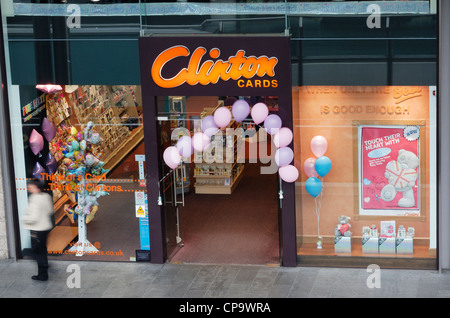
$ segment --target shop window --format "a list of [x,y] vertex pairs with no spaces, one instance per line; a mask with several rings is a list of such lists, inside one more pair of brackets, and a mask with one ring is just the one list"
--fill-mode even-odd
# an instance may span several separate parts
[[[39,91],[41,96],[22,107],[22,128],[23,140],[21,145],[16,145],[19,150],[15,155],[19,158],[24,157],[23,166],[20,160],[16,160],[16,169],[24,178],[20,178],[19,183],[35,177],[45,182],[45,190],[53,196],[55,215],[55,226],[49,234],[47,247],[49,256],[61,259],[73,259],[79,257],[90,259],[109,261],[127,261],[134,260],[138,251],[150,249],[148,234],[148,213],[146,207],[145,171],[144,170],[145,158],[140,87],[127,85],[66,85],[57,90]],[[19,206],[26,206],[26,187],[18,187]],[[21,226],[22,249],[29,247],[29,234]],[[22,87],[22,92],[35,90]],[[19,221],[23,211],[19,209]]]
[[436,99],[434,86],[304,86],[294,92],[294,133],[296,165],[303,172],[296,185],[298,254],[299,264],[319,265],[328,264],[347,266],[367,266],[374,263],[387,267],[436,268]]

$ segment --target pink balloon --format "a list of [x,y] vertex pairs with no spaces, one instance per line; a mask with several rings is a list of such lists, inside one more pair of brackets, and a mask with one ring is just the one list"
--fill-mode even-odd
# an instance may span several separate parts
[[311,141],[311,149],[314,154],[316,157],[320,157],[324,155],[326,153],[327,149],[327,140],[322,136],[315,136]]
[[251,112],[251,116],[255,124],[259,124],[263,122],[267,117],[269,113],[267,106],[263,103],[256,103],[252,108]]
[[303,167],[303,169],[305,173],[309,178],[312,177],[318,177],[317,171],[315,169],[315,165],[316,159],[314,158],[307,158],[309,159],[305,160]]
[[287,166],[280,167],[279,170],[279,174],[282,180],[289,183],[295,182],[298,179],[299,173],[296,167],[292,165],[285,165]]
[[280,148],[288,146],[292,141],[293,139],[293,135],[292,131],[289,128],[283,127],[274,135],[273,140],[274,143],[277,148]]
[[219,107],[214,113],[214,120],[217,126],[221,128],[224,128],[228,126],[231,120],[232,116],[232,115],[229,109],[225,107]]
[[36,156],[43,148],[44,142],[42,135],[38,133],[35,129],[33,129],[29,139],[29,143],[32,151]]
[[55,127],[52,122],[51,122],[46,118],[44,118],[41,126],[44,136],[49,143],[53,138],[54,138],[56,134],[56,130]]
[[210,144],[210,137],[207,135],[201,132],[196,132],[192,138],[192,144],[194,149],[198,151],[202,151],[206,149]]
[[178,151],[178,150],[175,146],[171,146],[167,148],[166,149],[163,154],[163,158],[165,163],[172,169],[176,169],[181,161],[181,156]]

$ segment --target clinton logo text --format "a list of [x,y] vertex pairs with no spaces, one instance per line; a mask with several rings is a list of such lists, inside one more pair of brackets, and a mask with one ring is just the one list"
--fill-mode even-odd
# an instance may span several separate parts
[[[278,58],[263,56],[258,57],[252,56],[246,56],[245,50],[238,50],[235,55],[228,57],[227,62],[219,58],[221,53],[218,48],[213,48],[209,52],[203,47],[196,48],[192,53],[184,46],[181,45],[168,48],[158,55],[153,64],[151,74],[153,81],[159,86],[163,88],[172,88],[177,87],[185,83],[192,86],[199,84],[203,85],[216,84],[220,79],[224,81],[234,80],[239,87],[278,87],[277,79],[254,79],[266,76],[270,78],[275,76],[275,68],[278,62]],[[182,57],[190,57],[186,67],[182,68],[176,75],[170,78],[163,77],[163,68],[173,60]],[[205,57],[204,61],[201,60]]]

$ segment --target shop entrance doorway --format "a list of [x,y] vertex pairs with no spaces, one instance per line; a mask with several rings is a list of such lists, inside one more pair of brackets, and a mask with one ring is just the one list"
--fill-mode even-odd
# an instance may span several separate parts
[[[213,97],[222,100],[223,95],[244,97],[259,96],[277,96],[279,108],[276,112],[284,127],[293,130],[292,107],[292,95],[290,45],[289,37],[276,35],[268,36],[185,36],[165,35],[164,37],[152,36],[139,38],[140,64],[143,104],[144,132],[146,143],[147,185],[152,259],[152,263],[163,263],[168,259],[165,232],[166,224],[163,206],[158,204],[156,199],[159,195],[157,184],[162,177],[163,154],[161,142],[163,134],[157,117],[168,117],[169,121],[190,123],[195,115],[199,121],[205,108],[215,108],[218,104],[210,103],[202,103],[201,110],[178,111],[183,104],[176,99],[164,101],[164,96],[184,96],[189,99],[200,96]],[[282,191],[272,193],[273,202],[281,201],[278,208],[274,209],[277,221],[273,226],[278,229],[281,261],[281,266],[297,266],[297,254],[295,202],[295,182],[278,181],[276,171],[271,175],[274,179],[268,183],[279,185]],[[252,170],[244,169],[244,174],[238,174],[241,170],[238,166],[227,172],[234,174],[240,182],[236,183],[221,176],[218,180],[214,180],[215,186],[226,192],[226,187],[231,188],[232,193],[222,193],[222,197],[230,197],[239,192],[247,173]],[[193,177],[195,167],[189,164],[190,192],[186,198],[195,192],[195,196],[206,196],[207,193],[197,193],[195,183],[208,184],[205,180],[198,182]],[[187,249],[187,236],[183,221],[187,209],[190,205],[186,203],[180,213],[180,233],[185,245],[177,254]],[[249,194],[247,198],[255,198],[255,204],[262,198],[257,194]],[[160,112],[160,103],[169,110],[165,113]],[[205,207],[205,200],[200,210],[208,212],[211,207]],[[230,248],[219,249],[216,244],[216,250],[223,252]],[[264,183],[259,178],[255,183]],[[233,212],[239,204],[232,206]],[[171,110],[179,114],[169,114]],[[190,131],[196,127],[186,127]],[[172,115],[182,118],[169,118]],[[209,215],[204,212],[203,219]],[[176,167],[180,163],[170,165]],[[217,244],[217,239],[212,241]]]
[[[258,134],[255,125],[244,124],[246,133],[243,137],[241,153],[246,157],[225,164],[212,162],[208,163],[193,156],[172,171],[164,162],[163,157],[164,150],[169,146],[174,145],[183,132],[192,133],[200,126],[202,117],[219,105],[223,106],[224,100],[217,97],[165,97],[158,98],[158,123],[160,134],[160,164],[162,177],[159,187],[163,209],[167,261],[175,263],[233,264],[280,265],[278,186],[278,173],[261,173],[261,169],[268,166],[273,158],[270,147],[271,141],[267,134]],[[182,101],[180,107],[173,111],[174,100]],[[265,136],[264,140],[258,140],[258,135]],[[208,104],[214,107],[203,107]]]

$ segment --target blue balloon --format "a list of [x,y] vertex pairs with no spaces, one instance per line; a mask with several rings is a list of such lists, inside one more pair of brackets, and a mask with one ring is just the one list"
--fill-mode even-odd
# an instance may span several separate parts
[[327,157],[326,156],[322,156],[318,158],[317,157],[315,164],[315,169],[319,176],[323,177],[327,175],[330,171],[332,166],[331,160]]
[[321,193],[322,189],[322,183],[318,178],[314,177],[309,177],[305,183],[305,188],[308,194],[315,198]]

